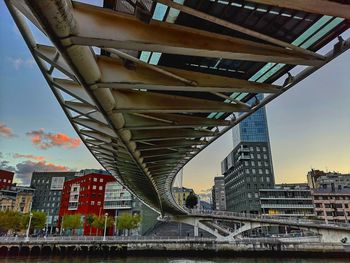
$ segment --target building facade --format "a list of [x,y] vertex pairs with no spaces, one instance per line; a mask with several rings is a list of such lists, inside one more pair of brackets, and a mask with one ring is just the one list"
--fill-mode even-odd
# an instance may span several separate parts
[[[259,195],[259,190],[264,189],[273,188],[275,183],[269,137],[265,108],[263,107],[241,122],[232,129],[234,150],[221,162],[221,169],[224,176],[225,184],[226,206],[226,210],[236,212],[255,213],[259,213],[261,210]],[[254,98],[250,103],[254,103]]]
[[261,211],[263,215],[270,215],[300,217],[310,217],[314,216],[314,208],[313,201],[310,190],[307,184],[280,184],[271,189],[260,189],[259,194],[261,206]]
[[87,215],[92,215],[103,216],[106,212],[111,216],[115,216],[104,209],[105,189],[107,183],[117,181],[112,175],[92,173],[86,175],[80,176],[65,182],[63,188],[59,212],[60,224],[64,215],[79,214],[82,216],[82,222],[84,222],[83,229],[83,235],[95,235],[98,230],[92,227],[84,220]]
[[225,188],[225,184],[224,177],[222,176],[220,177],[215,177],[214,180],[214,185],[212,189],[212,197],[213,209],[216,210],[225,211],[226,209],[226,203]]
[[326,189],[318,188],[320,189],[311,189],[312,196],[315,209],[316,216],[323,220],[327,223],[337,222],[344,223],[350,223],[350,188],[344,189],[336,189],[333,191]]
[[[141,222],[139,228],[131,230],[129,234],[132,235],[142,235],[148,230],[155,225],[157,221],[158,213],[157,213],[144,204],[127,190],[126,188],[116,181],[107,183],[105,193],[104,209],[110,214],[115,216],[115,219],[118,220],[118,217],[125,213],[132,214],[132,215],[137,214],[141,215]],[[114,231],[116,235],[123,235],[122,231],[115,229]]]
[[0,170],[0,189],[10,189],[13,183],[13,181],[14,173],[10,171],[2,170]]
[[29,187],[13,186],[9,189],[5,190],[6,189],[0,190],[0,211],[10,210],[12,211],[16,211],[22,213],[29,213],[31,210],[34,194],[35,190]]
[[174,197],[176,201],[180,206],[185,207],[186,207],[186,200],[188,196],[192,193],[194,193],[193,189],[182,187],[173,187],[172,189]]
[[54,233],[60,231],[57,227],[59,216],[59,212],[61,201],[61,194],[65,181],[72,179],[76,177],[76,172],[33,172],[30,187],[35,189],[35,194],[33,198],[32,209],[33,210],[41,211],[47,213],[47,225],[49,233]]
[[335,190],[350,189],[350,174],[343,174],[335,172],[326,172],[319,170],[311,170],[307,175],[308,184],[310,188],[315,189],[327,189],[333,191]]

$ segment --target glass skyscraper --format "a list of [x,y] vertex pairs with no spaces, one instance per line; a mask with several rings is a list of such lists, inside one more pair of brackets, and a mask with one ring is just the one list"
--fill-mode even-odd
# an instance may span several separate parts
[[[259,189],[274,188],[274,177],[271,154],[267,121],[265,107],[263,107],[242,121],[232,129],[233,137],[233,151],[221,162],[222,173],[225,179],[226,207],[228,211],[251,213],[261,213],[261,208],[259,198]],[[254,104],[255,98],[248,102]],[[262,96],[257,98],[262,100]]]

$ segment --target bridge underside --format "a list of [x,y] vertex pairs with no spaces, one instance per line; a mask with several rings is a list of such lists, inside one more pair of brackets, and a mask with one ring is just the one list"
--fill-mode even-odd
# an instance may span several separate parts
[[[104,0],[103,8],[67,0],[6,0],[6,4],[46,80],[74,128],[90,151],[101,164],[144,202],[162,213],[183,214],[188,213],[176,203],[172,195],[171,186],[178,171],[190,160],[212,142],[240,121],[299,82],[348,48],[349,42],[340,40],[334,50],[326,55],[316,52],[349,28],[350,4],[324,0],[304,1],[220,1],[176,1],[182,4],[164,0],[154,1],[128,1]],[[259,95],[263,94],[265,99],[258,99]]]

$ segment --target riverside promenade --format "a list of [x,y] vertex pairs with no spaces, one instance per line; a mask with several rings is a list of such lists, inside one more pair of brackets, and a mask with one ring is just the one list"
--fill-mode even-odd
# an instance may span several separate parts
[[340,242],[334,243],[327,243],[321,242],[318,236],[291,238],[245,238],[227,242],[218,241],[212,238],[192,237],[183,237],[179,238],[173,237],[107,237],[105,241],[99,236],[96,237],[81,236],[77,237],[54,237],[40,238],[34,237],[27,241],[23,238],[5,237],[0,237],[0,256],[26,256],[33,255],[37,256],[60,255],[101,255],[105,256],[126,255],[158,255],[162,254],[167,255],[199,255],[205,252],[206,254],[216,256],[254,255],[258,254],[288,256],[301,255],[318,257],[323,254],[329,256],[350,257],[350,243],[344,244]]

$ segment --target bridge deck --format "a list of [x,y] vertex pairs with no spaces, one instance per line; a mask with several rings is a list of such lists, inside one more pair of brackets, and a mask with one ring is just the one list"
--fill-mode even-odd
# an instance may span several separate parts
[[[132,1],[105,1],[102,7],[65,0],[30,1],[6,0],[7,5],[37,64],[73,127],[90,151],[101,164],[144,202],[161,213],[182,214],[187,213],[175,202],[171,188],[175,176],[184,165],[216,139],[242,120],[295,85],[318,69],[349,48],[349,42],[341,42],[327,56],[317,52],[349,28],[348,14],[350,5],[326,0],[317,0],[317,5],[311,5],[305,1],[208,1],[184,1],[183,5],[163,0],[164,5],[151,0],[139,1],[134,6]],[[292,70],[307,65],[307,69],[294,77]],[[260,93],[265,96],[263,100],[258,99]]]

